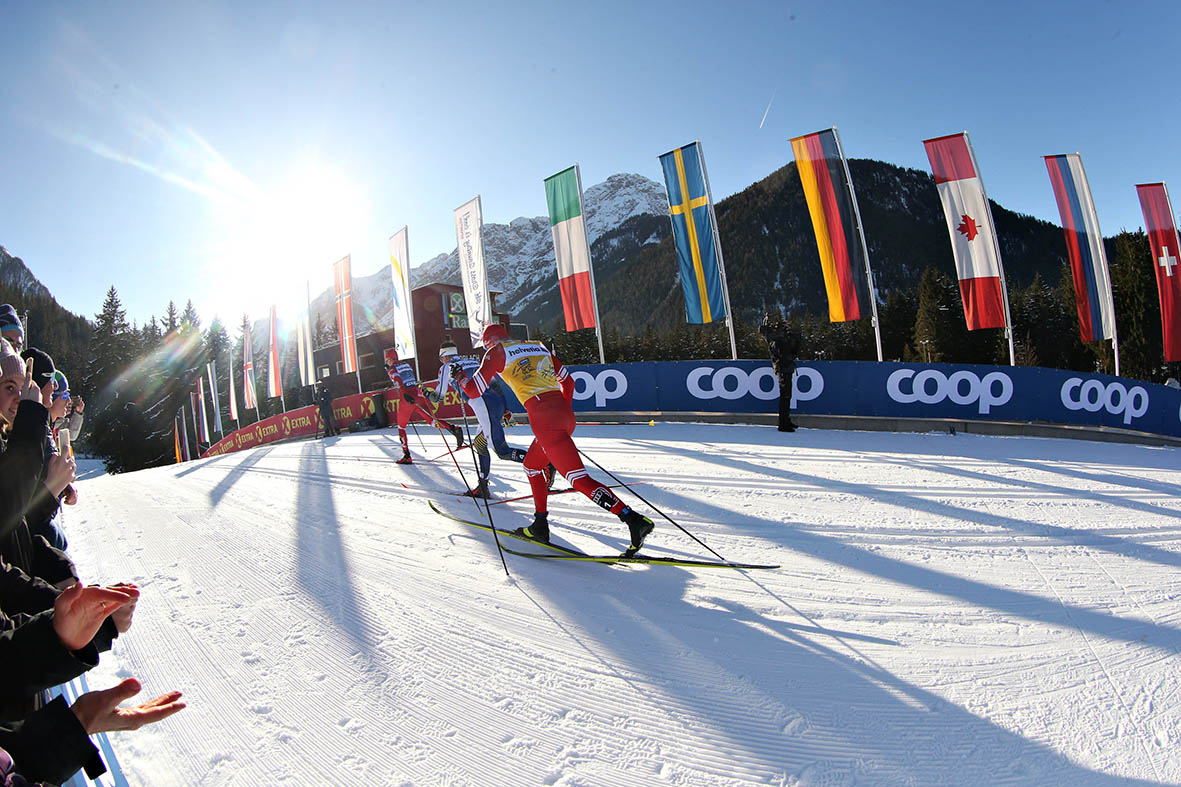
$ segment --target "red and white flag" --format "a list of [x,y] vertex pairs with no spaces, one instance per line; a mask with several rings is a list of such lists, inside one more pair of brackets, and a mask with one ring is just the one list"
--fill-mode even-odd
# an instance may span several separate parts
[[343,373],[354,373],[358,369],[356,344],[351,303],[351,268],[350,255],[336,262],[333,266],[338,328],[342,357]]
[[243,330],[243,404],[246,409],[258,409],[255,383],[252,345],[249,319],[244,317]]
[[1168,362],[1181,361],[1181,268],[1178,264],[1181,259],[1181,247],[1168,193],[1164,183],[1136,185],[1145,220],[1145,226],[1149,239],[1158,289],[1162,326],[1164,360]]
[[1003,270],[987,200],[966,132],[923,141],[944,210],[952,245],[968,330],[1006,327],[1006,311],[1002,284]]
[[282,397],[281,366],[277,340],[276,317],[275,306],[271,305],[270,314],[270,337],[268,361],[268,397]]

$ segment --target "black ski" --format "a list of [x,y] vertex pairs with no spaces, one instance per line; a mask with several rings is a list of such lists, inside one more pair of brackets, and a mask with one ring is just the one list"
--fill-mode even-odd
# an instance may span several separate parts
[[564,554],[537,554],[517,551],[505,546],[504,551],[519,556],[537,559],[570,560],[611,564],[667,565],[674,566],[706,568],[724,568],[746,570],[766,570],[779,569],[780,565],[769,565],[686,559],[643,555],[639,554],[629,557],[622,555],[596,555],[580,554],[576,555]]
[[[434,502],[428,500],[429,507],[436,513],[454,521],[487,531],[493,531],[499,535],[517,539],[553,550],[567,557],[587,557],[583,552],[557,544],[543,542],[499,528],[495,528],[488,524],[461,518],[440,509]],[[501,545],[504,550],[515,554],[522,555],[527,553],[516,552]]]
[[613,564],[667,565],[675,566],[707,568],[724,568],[750,570],[764,570],[779,569],[780,565],[769,565],[686,559],[640,555],[628,557],[621,555],[590,555],[574,549],[553,543],[542,542],[482,523],[461,518],[446,512],[437,507],[434,501],[427,501],[432,510],[449,519],[474,527],[551,549],[560,554],[543,554],[518,551],[502,544],[501,547],[504,551],[517,556],[539,559],[569,560]]

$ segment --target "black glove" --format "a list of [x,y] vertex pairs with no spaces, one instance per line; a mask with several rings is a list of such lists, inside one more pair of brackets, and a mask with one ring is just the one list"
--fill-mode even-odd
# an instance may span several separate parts
[[410,404],[416,404],[416,399],[413,394],[407,392],[403,394],[403,400]]
[[438,405],[442,402],[441,398],[436,391],[427,388],[424,392],[424,396],[431,402],[436,405]]

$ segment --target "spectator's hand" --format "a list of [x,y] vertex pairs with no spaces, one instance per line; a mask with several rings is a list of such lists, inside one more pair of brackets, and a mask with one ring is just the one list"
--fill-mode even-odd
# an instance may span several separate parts
[[71,651],[79,650],[92,640],[105,619],[110,615],[138,598],[139,590],[132,585],[107,588],[75,584],[58,596],[54,605],[53,626],[60,640]]
[[42,398],[41,390],[35,385],[32,372],[33,361],[30,357],[26,362],[25,368],[26,370],[24,384],[21,391],[21,401],[29,400],[41,402]]
[[140,683],[136,678],[128,678],[110,689],[88,692],[80,696],[70,708],[82,724],[88,735],[102,732],[138,729],[147,724],[154,723],[178,712],[187,706],[180,700],[182,693],[175,691],[169,692],[141,705],[125,708],[119,707],[119,703],[136,695],[143,689]]
[[78,497],[76,489],[71,484],[66,487],[64,494],[63,502],[68,505],[76,505]]
[[126,632],[130,629],[139,594],[139,590],[136,585],[129,583],[119,583],[109,586],[112,589],[128,593],[131,597],[130,601],[112,612],[110,617],[120,635]]
[[74,403],[74,412],[81,414],[84,410],[85,405],[83,399],[79,396],[71,398]]
[[59,497],[62,493],[75,479],[76,464],[73,458],[55,454],[49,460],[47,464],[45,483],[54,497]]

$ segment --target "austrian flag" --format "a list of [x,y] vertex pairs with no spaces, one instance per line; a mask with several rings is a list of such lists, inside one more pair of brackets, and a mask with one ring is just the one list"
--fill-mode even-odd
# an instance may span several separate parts
[[968,141],[966,132],[924,141],[944,210],[951,239],[967,326],[971,330],[1006,327],[1006,318],[1002,281],[1003,271],[985,194]]

